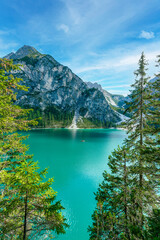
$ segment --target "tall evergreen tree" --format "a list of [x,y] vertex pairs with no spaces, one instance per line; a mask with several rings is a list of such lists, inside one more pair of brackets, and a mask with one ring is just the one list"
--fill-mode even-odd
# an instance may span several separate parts
[[27,148],[22,142],[25,138],[15,131],[24,130],[24,131],[29,130],[29,126],[37,123],[32,120],[28,121],[26,117],[30,111],[27,109],[23,109],[18,106],[14,104],[18,90],[22,90],[27,91],[27,88],[21,85],[20,83],[22,79],[14,77],[12,73],[18,70],[19,66],[13,64],[12,60],[0,59],[0,161],[0,170],[7,166],[9,164],[14,164],[12,159],[18,158],[19,154],[22,154],[22,152],[27,150]]
[[[96,195],[97,207],[92,216],[93,222],[93,226],[89,227],[90,235],[90,239],[96,239],[100,240],[107,239],[133,239],[138,240],[143,239],[147,239],[146,233],[148,218],[153,208],[157,208],[160,202],[159,199],[160,167],[159,152],[158,148],[159,138],[158,132],[159,126],[159,79],[160,75],[157,75],[158,78],[153,87],[154,91],[151,96],[151,89],[148,85],[147,68],[147,62],[143,52],[139,61],[139,67],[135,73],[136,79],[130,94],[130,101],[127,105],[127,111],[131,117],[124,125],[128,130],[128,138],[125,140],[123,148],[115,150],[109,160],[110,174],[106,172],[104,174],[104,181],[100,186]],[[155,114],[155,120],[151,120]]]
[[8,169],[1,172],[1,185],[3,182],[4,186],[3,193],[1,197],[0,206],[0,239],[36,239],[37,237],[41,237],[53,238],[56,232],[57,234],[62,233],[66,233],[64,229],[67,225],[63,216],[61,212],[63,208],[59,201],[55,202],[56,194],[51,187],[53,180],[52,178],[47,181],[43,181],[47,170],[38,173],[37,163],[27,159],[32,156],[22,156],[24,158],[19,166],[16,166],[14,170],[8,172]]
[[28,147],[23,142],[25,137],[17,133],[18,130],[29,130],[29,125],[37,123],[33,120],[27,120],[27,117],[30,111],[26,109],[21,108],[15,104],[16,96],[18,90],[28,90],[23,86],[21,84],[21,79],[14,77],[12,73],[18,70],[20,68],[13,64],[12,60],[0,59],[0,239],[34,239],[38,236],[46,234],[48,230],[48,236],[53,236],[53,232],[60,233],[65,233],[64,229],[67,225],[63,216],[62,215],[62,210],[63,208],[59,202],[55,202],[55,193],[51,187],[52,179],[45,182],[43,178],[47,170],[42,171],[39,175],[37,165],[31,160],[32,156],[26,154]]
[[131,100],[128,104],[127,112],[131,113],[131,117],[129,121],[127,121],[126,125],[129,134],[126,143],[132,148],[134,148],[136,153],[134,163],[135,175],[137,172],[139,176],[135,185],[137,188],[137,194],[138,198],[137,207],[137,211],[139,218],[141,228],[142,238],[143,240],[144,221],[144,217],[148,209],[149,211],[149,205],[153,205],[155,202],[154,198],[156,198],[156,191],[154,183],[155,179],[151,179],[152,171],[152,167],[154,166],[154,162],[149,159],[146,154],[147,149],[150,147],[149,140],[150,139],[149,134],[151,127],[148,120],[149,117],[148,110],[151,106],[148,103],[148,97],[151,93],[147,86],[148,82],[147,71],[147,62],[143,52],[139,61],[139,66],[135,74],[136,78],[135,82],[132,86],[134,90],[131,90],[131,94],[129,95]]
[[110,169],[111,173],[104,171],[103,176],[104,180],[99,186],[97,193],[96,192],[97,207],[92,216],[93,222],[93,226],[89,226],[90,239],[95,239],[99,240],[104,239],[131,239],[132,234],[131,223],[134,220],[130,217],[133,210],[131,207],[131,192],[132,180],[130,176],[130,170],[129,161],[130,163],[129,152],[126,146],[121,148],[119,146],[118,149],[113,152],[111,156],[109,156],[109,160],[108,165]]

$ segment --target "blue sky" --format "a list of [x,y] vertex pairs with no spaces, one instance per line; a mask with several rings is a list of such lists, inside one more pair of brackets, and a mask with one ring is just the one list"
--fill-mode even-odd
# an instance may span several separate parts
[[12,51],[15,51],[23,45],[30,45],[34,47],[42,53],[47,53],[51,55],[59,62],[71,68],[73,72],[79,76],[85,81],[98,82],[107,90],[112,93],[122,94],[126,95],[130,87],[134,80],[134,70],[136,70],[138,60],[142,51],[144,51],[150,65],[148,74],[152,77],[156,71],[155,66],[156,55],[160,54],[160,0],[80,0],[0,0],[0,58]]

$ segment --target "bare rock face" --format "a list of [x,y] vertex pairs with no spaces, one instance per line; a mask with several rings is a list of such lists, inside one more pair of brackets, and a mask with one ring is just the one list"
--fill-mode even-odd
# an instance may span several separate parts
[[109,93],[108,91],[104,90],[100,84],[96,83],[86,82],[88,88],[94,88],[100,90],[103,94],[109,104],[113,106],[123,108],[125,106],[125,102],[129,102],[130,100],[130,98],[128,96],[124,97],[123,95],[113,94]]
[[22,64],[21,71],[15,74],[24,80],[23,82],[28,88],[28,92],[22,92],[18,93],[17,100],[17,104],[18,104],[24,107],[38,108],[44,111],[48,107],[52,108],[53,106],[61,112],[76,112],[81,119],[84,118],[92,120],[96,120],[103,123],[110,122],[115,123],[120,120],[117,114],[113,111],[108,102],[102,90],[94,87],[89,88],[86,83],[71,71],[68,67],[64,66],[56,61],[52,56],[39,53],[35,48],[28,46],[24,46],[15,53],[11,53],[4,57],[15,61],[13,62]]
[[39,54],[39,52],[34,48],[30,46],[24,45],[22,48],[18,49],[16,53],[11,52],[11,53],[5,56],[4,58],[13,59],[19,59],[24,57],[28,55],[34,54],[35,53]]

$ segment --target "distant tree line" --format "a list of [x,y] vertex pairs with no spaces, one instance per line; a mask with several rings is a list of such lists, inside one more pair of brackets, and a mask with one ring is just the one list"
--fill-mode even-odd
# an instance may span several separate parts
[[[126,240],[159,240],[160,238],[160,148],[159,150],[160,142],[160,73],[156,74],[156,78],[154,82],[148,82],[149,79],[147,75],[147,62],[144,53],[142,53],[139,63],[137,71],[135,71],[135,83],[131,85],[132,89],[129,96],[131,100],[127,105],[126,111],[132,117],[122,125],[127,128],[128,136],[125,140],[122,146],[116,149],[109,158],[108,166],[110,170],[103,173],[103,181],[100,185],[95,195],[97,205],[92,216],[92,224],[88,229],[90,236],[90,240],[117,240],[121,239]],[[160,70],[160,56],[158,56],[156,65]]]
[[[28,120],[37,119],[38,124],[35,126],[39,128],[53,127],[53,128],[57,126],[57,125],[61,127],[66,127],[71,125],[74,115],[74,111],[69,112],[69,111],[60,109],[56,106],[54,105],[44,108],[46,109],[42,111],[42,109],[38,108],[32,108],[32,109],[28,114]],[[85,118],[83,116],[82,120],[83,121],[78,122],[78,126],[81,128],[91,128],[89,127],[96,128],[105,128],[116,127],[116,124],[113,118],[113,121],[100,121],[99,119],[93,118]],[[81,115],[82,110],[80,109],[81,110],[80,113]]]
[[62,126],[60,127],[65,127],[71,125],[74,115],[74,111],[68,112],[70,111],[62,111],[62,110],[57,108],[56,106],[52,105],[53,106],[48,106],[43,112],[42,109],[38,108],[33,108],[32,111],[30,111],[28,115],[28,119],[37,119],[38,125],[37,123],[37,127],[44,127],[42,128],[49,127],[55,127],[57,124],[58,123]]
[[77,126],[80,128],[106,128],[115,127],[116,129],[116,123],[109,121],[100,121],[99,119],[93,118],[82,118],[82,121],[78,121]]

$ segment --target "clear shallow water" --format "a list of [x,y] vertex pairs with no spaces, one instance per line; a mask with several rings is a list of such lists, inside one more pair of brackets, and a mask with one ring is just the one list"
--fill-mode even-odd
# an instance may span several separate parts
[[[59,240],[88,240],[89,238],[87,231],[88,226],[91,222],[91,215],[93,212],[95,205],[94,195],[93,192],[96,192],[98,185],[102,180],[102,174],[104,170],[107,170],[107,158],[118,145],[121,145],[126,135],[125,131],[113,129],[80,129],[76,130],[66,129],[39,129],[30,131],[30,136],[26,143],[30,145],[30,153],[34,154],[34,160],[39,162],[39,166],[43,169],[49,167],[47,177],[54,177],[55,181],[52,188],[57,191],[57,200],[62,200],[62,204],[65,208],[64,213],[70,226],[65,235],[61,235],[56,238]],[[81,141],[85,139],[85,143]]]

